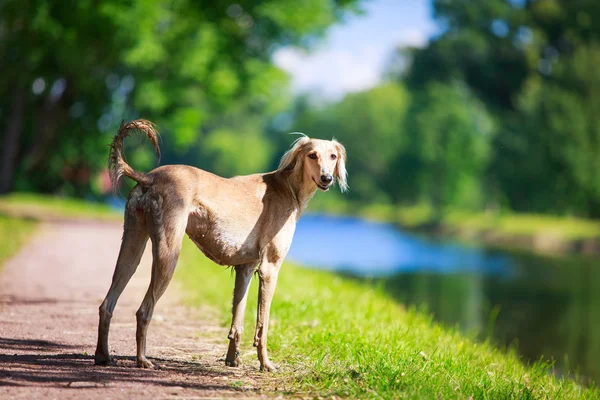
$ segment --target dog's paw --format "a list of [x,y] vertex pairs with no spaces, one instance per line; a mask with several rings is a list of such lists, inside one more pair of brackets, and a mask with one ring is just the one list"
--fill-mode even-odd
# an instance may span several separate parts
[[266,362],[261,364],[260,369],[261,372],[276,372],[277,369],[274,364],[270,361],[266,361]]
[[226,366],[233,367],[237,367],[242,364],[241,363],[240,356],[240,352],[235,350],[235,348],[232,341],[229,350],[225,359],[225,362]]
[[95,365],[104,366],[115,364],[114,360],[108,355],[103,354],[99,353],[96,353],[94,359],[94,363]]
[[146,358],[145,357],[141,359],[138,359],[137,362],[137,367],[147,369],[156,369],[157,367],[150,361]]
[[233,367],[237,367],[241,365],[240,359],[238,358],[234,358],[236,359],[226,359],[225,362],[226,366]]

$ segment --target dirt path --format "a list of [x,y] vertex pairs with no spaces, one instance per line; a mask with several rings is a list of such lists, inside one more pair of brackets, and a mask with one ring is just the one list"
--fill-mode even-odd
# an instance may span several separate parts
[[110,399],[139,398],[228,398],[233,397],[256,398],[269,396],[263,388],[276,378],[259,373],[253,364],[238,369],[226,368],[222,359],[226,351],[226,329],[215,324],[207,313],[180,306],[179,292],[175,280],[158,304],[149,330],[148,357],[160,365],[158,370],[142,370],[135,367],[135,313],[145,293],[149,280],[150,266],[149,245],[137,272],[119,301],[112,321],[110,337],[111,351],[119,362],[116,366],[100,367],[93,364],[98,320],[98,307],[109,286],[119,246],[122,228],[117,224],[86,221],[46,222],[17,256],[6,263],[0,275],[0,398]]

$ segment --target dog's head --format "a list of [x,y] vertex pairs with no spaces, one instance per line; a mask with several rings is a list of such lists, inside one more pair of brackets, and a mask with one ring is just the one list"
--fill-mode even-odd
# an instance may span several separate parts
[[345,166],[346,158],[346,152],[344,146],[334,139],[330,141],[317,139],[313,139],[303,136],[294,142],[289,150],[283,155],[279,166],[279,170],[291,170],[298,173],[302,172],[305,182],[310,182],[320,189],[326,192],[336,180],[341,191],[344,192],[348,189],[347,180],[347,174]]

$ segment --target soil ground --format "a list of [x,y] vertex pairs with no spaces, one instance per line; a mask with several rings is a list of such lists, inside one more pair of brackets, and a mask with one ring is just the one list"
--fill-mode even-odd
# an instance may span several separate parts
[[122,229],[118,223],[93,221],[54,221],[46,221],[21,252],[7,262],[0,273],[0,398],[30,399],[37,398],[60,399],[108,399],[141,398],[162,399],[167,398],[188,399],[241,397],[246,398],[275,397],[277,377],[258,373],[257,364],[233,368],[224,367],[227,329],[217,324],[218,317],[210,310],[196,310],[182,305],[179,288],[174,280],[156,307],[148,336],[148,358],[160,366],[155,370],[142,370],[135,367],[135,313],[143,298],[149,282],[151,257],[149,244],[137,272],[119,300],[112,321],[109,342],[117,364],[109,367],[94,366],[93,358],[97,336],[98,308],[109,286],[120,244]]

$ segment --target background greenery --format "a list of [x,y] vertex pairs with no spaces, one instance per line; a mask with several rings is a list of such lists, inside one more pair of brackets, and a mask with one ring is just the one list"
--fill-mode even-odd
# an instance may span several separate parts
[[[361,204],[426,205],[437,219],[450,210],[501,210],[600,218],[600,70],[600,3],[594,0],[490,0],[482,2],[463,0],[433,0],[433,7],[439,30],[424,48],[400,49],[391,56],[383,84],[366,91],[349,94],[337,102],[323,104],[310,97],[291,97],[286,74],[271,63],[273,50],[288,45],[310,47],[331,25],[360,10],[356,0],[256,1],[158,1],[124,0],[60,2],[45,0],[8,0],[0,3],[0,65],[4,78],[0,82],[0,126],[4,134],[0,160],[0,193],[15,190],[99,197],[107,190],[104,171],[108,144],[121,119],[144,117],[157,123],[162,134],[163,163],[189,163],[228,176],[273,168],[292,139],[282,132],[301,131],[316,137],[337,137],[348,148],[351,191],[346,199]],[[156,162],[147,148],[130,140],[126,153],[137,168],[150,169]]]

